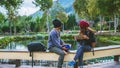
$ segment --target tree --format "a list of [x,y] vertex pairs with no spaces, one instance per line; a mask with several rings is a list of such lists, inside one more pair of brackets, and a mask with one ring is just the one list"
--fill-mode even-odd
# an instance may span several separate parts
[[35,24],[36,31],[40,31],[38,32],[42,31],[46,31],[47,30],[43,28],[45,28],[46,16],[47,18],[46,13],[43,13],[42,17],[38,17],[35,19],[36,25]]
[[0,12],[0,23],[1,23],[5,20],[5,16]]
[[[100,14],[102,17],[103,20],[105,17],[108,18],[110,18],[108,19],[114,21],[114,24],[115,30],[117,26],[115,20],[118,16],[119,18],[120,12],[119,14],[120,10],[120,0],[97,0],[97,6],[100,12]],[[109,21],[109,23],[110,23],[110,22]]]
[[57,18],[57,15],[62,12],[64,12],[64,9],[61,5],[58,0],[56,2],[55,0],[50,10],[49,11],[50,17],[49,15],[49,19],[50,25],[49,23],[50,26],[50,30],[52,27],[52,21]]
[[24,23],[25,31],[29,33],[31,31],[30,27],[30,23],[32,19],[32,16],[26,16],[25,21],[24,19]]
[[[4,7],[7,11],[7,13],[9,20],[10,24],[9,22],[10,28],[10,36],[12,33],[12,29],[11,27],[12,21],[13,23],[16,18],[17,14],[18,14],[17,9],[19,9],[20,6],[23,2],[23,0],[0,0],[0,6]],[[15,27],[14,26],[14,28],[15,28]],[[16,32],[15,31],[15,33],[16,33]]]
[[90,20],[94,20],[98,15],[99,13],[97,6],[96,8],[96,2],[98,1],[94,0],[87,0],[87,8],[86,6],[88,13],[88,15],[87,15]]
[[57,14],[60,12],[64,12],[64,9],[58,1],[55,1],[53,4],[53,5],[50,10],[49,12],[52,19],[55,19]]
[[75,30],[76,25],[78,28],[75,16],[75,14],[71,14],[69,15],[68,16],[68,20],[66,24],[65,22],[65,29],[68,30]]
[[98,1],[94,0],[75,0],[74,4],[73,2],[73,6],[75,10],[75,11],[78,15],[79,17],[83,18],[94,19],[98,14],[98,10],[96,6],[96,2]]
[[47,23],[47,28],[49,33],[48,19],[48,15],[49,7],[50,9],[53,3],[53,1],[51,0],[36,0],[32,2],[34,3],[32,4],[35,4],[38,8],[39,6],[40,10],[44,12],[45,14],[46,12],[47,19],[46,17]]
[[[120,13],[119,14],[120,10],[120,0],[75,0],[73,4],[73,6],[75,10],[75,11],[78,15],[79,17],[83,18],[87,18],[88,20],[92,20],[93,21],[97,18],[99,17],[100,22],[101,22],[108,18],[112,20],[113,21],[115,21],[116,18],[119,17]],[[102,23],[101,24],[102,26]]]
[[88,13],[87,8],[87,4],[86,0],[75,0],[73,4],[73,6],[75,10],[76,13],[81,17],[85,18],[85,17]]
[[119,11],[120,7],[119,9],[120,5],[120,0],[97,0],[97,6],[99,10],[101,15],[104,16],[111,16],[118,15]]

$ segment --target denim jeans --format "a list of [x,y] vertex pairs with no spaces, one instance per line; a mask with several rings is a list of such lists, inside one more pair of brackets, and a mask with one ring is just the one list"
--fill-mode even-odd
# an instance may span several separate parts
[[75,62],[77,60],[79,60],[79,64],[80,68],[83,68],[83,58],[84,52],[88,51],[92,51],[91,50],[92,47],[89,45],[84,45],[84,42],[82,45],[79,41],[78,44],[78,46],[76,54],[74,58]]
[[58,68],[62,68],[62,66],[65,54],[64,54],[63,50],[57,47],[51,47],[49,48],[50,52],[53,52],[59,55],[58,62]]

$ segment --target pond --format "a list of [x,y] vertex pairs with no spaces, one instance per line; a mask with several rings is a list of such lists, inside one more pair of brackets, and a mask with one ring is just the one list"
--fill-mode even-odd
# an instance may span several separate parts
[[41,42],[38,40],[33,40],[35,41],[27,40],[25,41],[13,42],[9,43],[6,47],[5,49],[16,49],[20,50],[23,49],[27,49],[27,45],[31,42]]
[[[44,46],[48,47],[47,46],[47,40],[28,40],[24,41],[14,42],[9,43],[5,49],[19,49],[17,50],[22,49],[27,49],[27,45],[31,42],[40,42],[44,44]],[[96,47],[100,47],[112,45],[118,45],[116,44],[120,45],[120,43],[117,43],[117,44],[110,41],[111,42],[107,41],[109,42],[103,42],[97,41],[97,43]],[[77,48],[77,44],[75,40],[66,40],[63,42],[71,44],[71,49],[69,50],[76,50]]]

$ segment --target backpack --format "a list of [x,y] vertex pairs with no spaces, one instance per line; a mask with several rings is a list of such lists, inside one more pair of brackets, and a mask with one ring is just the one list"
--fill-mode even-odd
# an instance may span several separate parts
[[33,58],[33,52],[39,52],[37,51],[44,52],[46,51],[46,47],[41,43],[37,42],[32,42],[27,45],[28,50],[30,53],[30,57],[32,57],[32,68],[33,66],[33,61],[34,63]]

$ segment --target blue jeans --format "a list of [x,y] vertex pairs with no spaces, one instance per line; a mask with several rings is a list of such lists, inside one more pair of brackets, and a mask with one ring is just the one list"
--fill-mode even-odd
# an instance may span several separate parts
[[49,48],[50,52],[53,52],[59,55],[58,62],[58,68],[62,68],[62,66],[65,54],[64,54],[63,50],[57,47],[51,47]]
[[75,62],[77,60],[79,60],[79,64],[80,68],[83,68],[83,58],[84,52],[88,51],[92,51],[91,50],[92,47],[89,45],[84,45],[84,42],[82,45],[79,41],[78,44],[78,46],[76,54],[74,58]]

